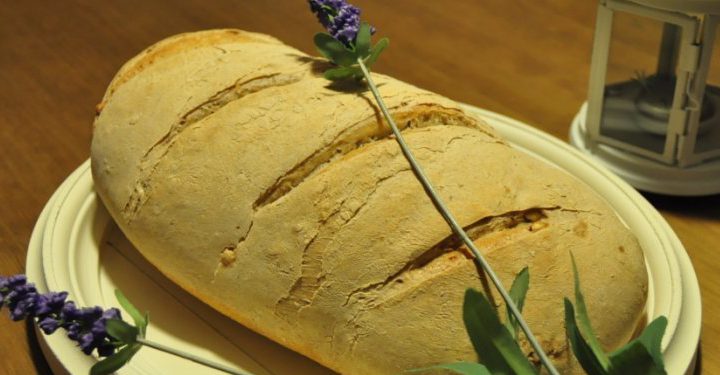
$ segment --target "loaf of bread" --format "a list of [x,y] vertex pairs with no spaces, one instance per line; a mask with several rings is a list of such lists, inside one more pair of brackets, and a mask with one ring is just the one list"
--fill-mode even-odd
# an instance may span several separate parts
[[[390,134],[370,93],[353,85],[332,84],[321,76],[329,64],[285,45],[272,37],[236,30],[214,30],[179,35],[159,42],[131,60],[117,73],[98,108],[92,143],[92,170],[97,192],[118,225],[144,256],[171,280],[234,320],[338,372],[346,374],[396,374],[404,370],[448,362],[477,360],[462,322],[463,295],[468,286],[482,291],[502,309],[502,301],[456,240],[423,191]],[[565,339],[562,298],[574,295],[569,252],[575,254],[591,319],[605,348],[615,348],[629,340],[644,313],[648,282],[643,256],[636,240],[601,198],[572,176],[512,148],[489,127],[450,100],[376,73],[379,88],[411,147],[441,195],[508,287],[520,269],[528,265],[531,275],[524,315],[540,342],[563,373],[581,373]],[[521,344],[531,359],[537,358],[524,340]]]

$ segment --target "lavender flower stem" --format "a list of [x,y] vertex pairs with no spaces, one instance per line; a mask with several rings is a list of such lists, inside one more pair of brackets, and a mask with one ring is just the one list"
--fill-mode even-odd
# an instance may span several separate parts
[[543,364],[551,375],[560,375],[536,339],[509,294],[503,286],[501,281],[490,266],[464,230],[458,223],[443,202],[411,152],[379,93],[377,88],[361,57],[357,61],[372,93],[392,131],[404,155],[429,198],[453,231],[471,251],[477,265],[481,267],[491,280],[501,295],[507,307],[515,317],[528,340]]
[[239,375],[251,375],[248,373],[239,371],[223,365],[209,361],[198,356],[169,347],[162,344],[150,341],[144,338],[138,337],[137,342],[145,346],[177,356],[202,365],[230,374]]

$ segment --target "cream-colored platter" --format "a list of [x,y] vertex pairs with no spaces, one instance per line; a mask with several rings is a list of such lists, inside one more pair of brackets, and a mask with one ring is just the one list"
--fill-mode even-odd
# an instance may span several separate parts
[[[257,375],[278,374],[331,374],[329,370],[252,332],[221,315],[183,291],[166,279],[142,258],[117,228],[95,195],[88,161],[68,177],[48,202],[35,227],[29,248],[26,274],[42,290],[69,291],[71,299],[83,306],[118,307],[113,290],[120,289],[139,307],[150,312],[151,317],[148,338]],[[485,119],[517,148],[564,170],[584,181],[604,197],[638,238],[644,251],[650,278],[647,320],[665,314],[669,321],[663,347],[668,374],[684,374],[692,372],[700,332],[701,312],[698,282],[689,259],[681,243],[661,215],[635,190],[611,173],[565,143],[529,126],[500,115],[468,106],[468,110]],[[85,356],[60,331],[52,336],[37,334],[44,352],[55,373],[86,374],[97,359]],[[220,373],[145,347],[119,374],[212,374]]]

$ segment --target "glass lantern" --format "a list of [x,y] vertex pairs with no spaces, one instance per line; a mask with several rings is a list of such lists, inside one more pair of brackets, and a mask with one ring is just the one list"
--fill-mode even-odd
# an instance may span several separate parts
[[713,48],[720,40],[717,36],[720,19],[720,0],[601,0],[598,8],[587,104],[582,107],[571,128],[571,143],[591,155],[640,190],[672,195],[706,195],[720,193],[720,68],[720,49]]

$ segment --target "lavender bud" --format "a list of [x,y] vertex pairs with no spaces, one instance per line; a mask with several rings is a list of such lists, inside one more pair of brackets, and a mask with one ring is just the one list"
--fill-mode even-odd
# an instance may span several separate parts
[[81,350],[86,354],[90,354],[93,350],[97,349],[100,356],[108,356],[114,353],[115,348],[110,342],[106,329],[106,323],[107,319],[122,319],[120,310],[113,308],[105,310],[97,306],[87,308],[77,309],[73,302],[66,302],[62,309],[61,316],[65,322],[62,326],[68,331],[68,337],[77,342]]
[[10,286],[10,291],[5,297],[8,301],[8,307],[10,310],[10,315],[12,320],[16,321],[24,319],[27,316],[34,316],[36,302],[38,295],[33,284],[24,284],[24,277],[21,283],[17,283],[14,285]]
[[119,309],[115,308],[110,308],[103,313],[102,317],[107,320],[108,319],[113,319],[122,320],[121,313]]
[[17,284],[9,287],[9,291],[6,296],[10,304],[17,300],[18,301],[24,299],[27,295],[38,294],[33,284]]
[[78,317],[77,319],[85,323],[90,324],[97,320],[101,318],[103,314],[103,310],[98,305],[93,307],[89,307],[83,308],[78,310]]
[[89,355],[90,355],[96,346],[95,339],[95,338],[92,333],[88,332],[81,335],[79,339],[79,345],[84,354]]
[[59,314],[63,308],[68,294],[67,292],[62,292],[58,293],[54,292],[50,292],[40,296],[37,300],[37,304],[35,308],[35,314],[39,317],[47,314],[54,313]]
[[26,284],[27,279],[25,275],[20,274],[18,275],[13,275],[8,277],[4,277],[0,279],[0,289],[4,289],[6,288],[11,289],[17,286]]
[[105,333],[106,327],[105,320],[103,319],[99,319],[92,323],[92,325],[90,331],[95,337],[104,338],[106,335],[106,331]]
[[79,316],[78,310],[75,305],[73,301],[67,301],[63,306],[61,310],[60,316],[63,321],[70,322],[76,320]]
[[67,329],[67,334],[70,339],[76,341],[78,341],[80,336],[80,328],[81,328],[79,324],[75,322],[69,322],[71,323],[67,323],[63,324],[63,328]]
[[[356,38],[360,25],[360,9],[348,3],[344,0],[309,0],[310,8],[313,13],[315,13],[319,21],[327,30],[330,35],[348,47],[352,46]],[[374,27],[370,31],[374,33]]]
[[28,316],[32,316],[32,311],[35,305],[35,296],[27,296],[23,299],[14,304],[14,305],[11,309],[10,318],[14,321],[24,320],[23,319]]
[[46,317],[38,322],[38,325],[41,330],[46,334],[51,334],[55,332],[60,326],[60,322],[57,320],[51,317]]

